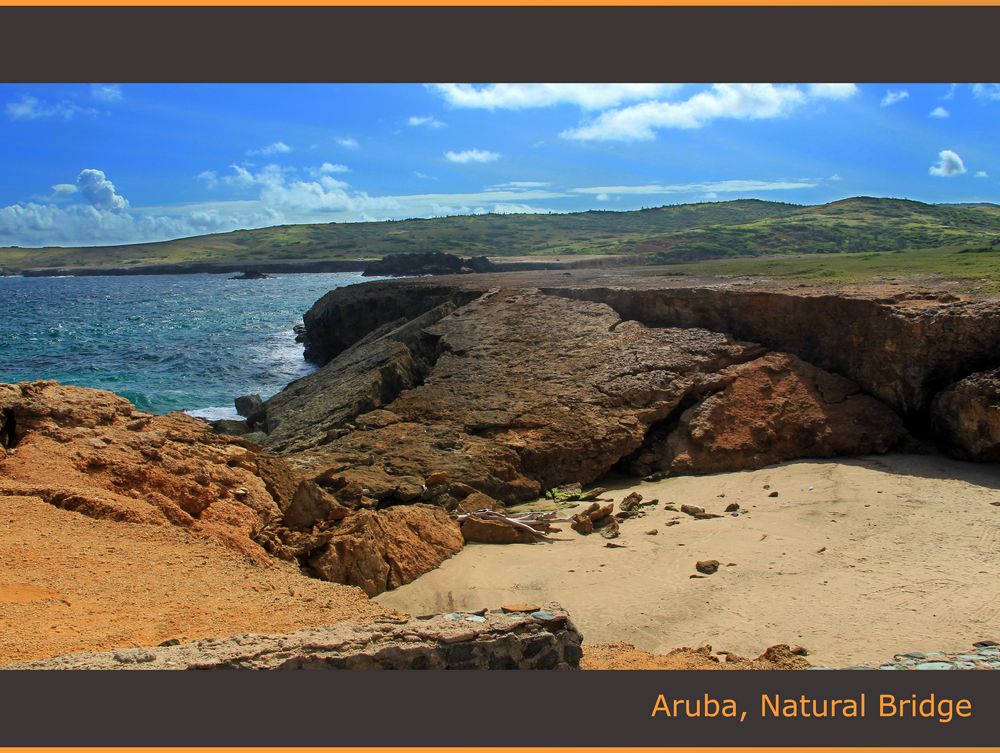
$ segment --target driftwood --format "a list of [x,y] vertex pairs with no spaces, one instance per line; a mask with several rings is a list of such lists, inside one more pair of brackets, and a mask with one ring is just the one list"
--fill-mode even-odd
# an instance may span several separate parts
[[552,540],[545,535],[553,522],[568,522],[568,520],[557,519],[554,513],[526,513],[515,518],[487,509],[484,509],[458,515],[457,520],[460,525],[470,517],[476,517],[481,519],[501,521],[516,528],[529,532],[540,539],[550,541]]

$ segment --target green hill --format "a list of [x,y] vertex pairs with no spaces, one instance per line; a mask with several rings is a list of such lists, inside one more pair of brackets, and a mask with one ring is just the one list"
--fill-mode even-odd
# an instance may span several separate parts
[[913,201],[859,197],[817,206],[802,206],[754,199],[668,206],[625,212],[592,211],[566,214],[484,215],[379,222],[291,225],[194,237],[156,243],[80,248],[0,248],[0,269],[13,273],[28,268],[70,266],[129,266],[167,263],[301,261],[376,258],[395,253],[438,251],[461,255],[566,257],[600,255],[635,256],[666,263],[784,254],[873,252],[965,246],[987,246],[1000,236],[1000,207],[991,204],[933,205]]

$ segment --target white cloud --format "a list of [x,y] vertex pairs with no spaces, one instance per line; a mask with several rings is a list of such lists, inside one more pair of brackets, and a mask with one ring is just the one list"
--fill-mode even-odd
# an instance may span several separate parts
[[539,181],[510,181],[503,183],[497,184],[487,187],[491,190],[519,190],[541,188],[549,186],[551,183]]
[[247,155],[258,156],[269,156],[290,153],[294,149],[282,141],[276,141],[264,147],[247,151]]
[[977,83],[972,86],[974,97],[984,100],[1000,100],[1000,84],[993,83],[987,84]]
[[846,100],[856,95],[859,91],[857,86],[853,83],[825,83],[815,84],[808,84],[808,92],[810,96],[819,99]]
[[834,173],[827,179],[834,182],[840,181],[842,180],[841,176],[837,173]]
[[8,102],[5,107],[5,113],[8,119],[13,121],[20,120],[59,119],[68,121],[78,116],[96,116],[97,111],[92,108],[80,106],[70,102],[47,103],[33,96],[23,95],[19,100]]
[[955,95],[958,85],[957,83],[952,83],[949,88],[949,90],[940,98],[943,100],[950,100],[954,99]]
[[294,223],[369,221],[460,214],[539,212],[550,211],[528,202],[557,198],[567,198],[567,194],[540,189],[492,190],[468,193],[371,196],[326,173],[307,181],[296,177],[297,171],[269,164],[257,169],[242,165],[233,165],[226,174],[205,170],[198,179],[239,192],[256,191],[251,197],[180,205],[132,207],[103,172],[95,169],[82,170],[76,181],[59,201],[23,202],[0,208],[0,244],[25,246],[59,245],[74,246],[158,241],[185,236]]
[[929,117],[941,119],[949,118],[950,114],[949,112],[945,107],[937,106],[929,113]]
[[76,184],[63,183],[52,185],[53,199],[57,200],[69,198],[78,191]]
[[975,173],[975,177],[978,178],[988,178],[988,174],[986,171],[980,170]]
[[561,137],[578,140],[638,141],[654,139],[656,130],[666,128],[699,129],[717,119],[755,120],[785,117],[809,102],[824,99],[843,99],[858,91],[853,85],[812,85],[804,88],[793,85],[753,84],[716,84],[684,100],[676,102],[652,101],[619,109],[605,111],[589,122],[563,132]]
[[909,96],[909,92],[905,90],[888,90],[883,97],[880,103],[880,107],[887,107],[898,103],[908,98]]
[[348,149],[357,149],[359,146],[359,142],[355,139],[351,137],[336,137],[335,140],[341,147]]
[[350,172],[350,168],[345,165],[337,163],[324,162],[320,166],[308,169],[309,174],[315,177],[322,175],[326,175],[340,173],[345,173]]
[[677,84],[621,84],[599,83],[588,84],[544,83],[526,84],[491,84],[485,85],[463,84],[434,84],[429,87],[443,96],[447,103],[455,107],[484,109],[488,110],[509,109],[513,110],[554,106],[562,104],[574,105],[583,109],[596,110],[617,106],[626,102],[650,99],[670,94],[681,87]]
[[739,193],[763,191],[804,189],[816,187],[817,183],[800,181],[723,180],[725,181],[695,183],[630,185],[583,187],[571,189],[573,193],[610,196],[615,195],[646,195],[700,193]]
[[961,174],[966,173],[967,170],[960,156],[955,152],[951,150],[943,150],[939,152],[939,161],[929,168],[929,174],[938,177],[950,177]]
[[120,86],[116,84],[91,84],[90,91],[90,95],[93,100],[106,103],[115,103],[123,100],[123,93]]
[[77,190],[91,206],[104,211],[114,211],[126,209],[129,205],[129,201],[117,193],[114,184],[108,179],[103,171],[96,169],[88,168],[81,171],[77,177],[76,184]]
[[439,128],[444,127],[446,124],[432,116],[410,116],[407,122],[409,126],[414,127],[424,126],[436,129]]
[[449,161],[460,164],[473,163],[485,163],[494,161],[500,158],[501,154],[495,152],[473,148],[459,152],[453,151],[446,152],[444,156]]
[[438,178],[431,176],[419,171],[414,171],[413,173],[415,177],[424,180],[438,180]]

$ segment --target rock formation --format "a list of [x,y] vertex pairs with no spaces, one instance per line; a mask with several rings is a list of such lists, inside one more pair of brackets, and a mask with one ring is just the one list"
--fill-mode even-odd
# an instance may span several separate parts
[[402,317],[410,319],[448,299],[460,306],[495,287],[536,288],[551,295],[607,304],[623,318],[654,327],[701,328],[754,342],[773,350],[790,353],[818,367],[840,374],[856,382],[864,392],[878,398],[909,420],[925,418],[934,395],[948,385],[976,371],[998,367],[1000,347],[1000,301],[964,299],[947,290],[920,290],[897,284],[838,289],[827,286],[785,285],[761,281],[696,280],[601,270],[576,270],[569,272],[541,271],[378,282],[331,291],[314,305],[304,319],[311,347],[307,357],[322,364],[375,328]]
[[652,432],[636,458],[628,465],[638,476],[660,471],[679,473],[706,473],[755,468],[795,458],[884,453],[903,442],[907,434],[899,417],[884,404],[860,392],[856,384],[844,378],[818,369],[789,354],[771,353],[754,361],[723,369],[704,397],[682,413],[677,421]]
[[947,449],[960,458],[982,462],[1000,461],[1000,368],[992,371],[973,374],[946,388],[935,398],[932,409],[932,421],[936,432],[943,440]]
[[389,619],[305,629],[286,635],[238,635],[227,638],[212,638],[175,646],[118,650],[104,653],[77,653],[53,659],[10,665],[4,669],[368,669],[572,669],[580,667],[582,637],[565,611],[555,604],[529,614],[503,612],[455,613],[422,618]]
[[0,412],[6,419],[0,451],[0,494],[39,497],[54,505],[100,519],[173,526],[219,540],[260,561],[267,557],[254,539],[265,526],[280,519],[282,509],[290,501],[298,482],[284,461],[260,453],[258,449],[233,438],[213,434],[205,422],[180,414],[154,416],[138,412],[128,401],[110,392],[59,385],[53,382],[0,385]]

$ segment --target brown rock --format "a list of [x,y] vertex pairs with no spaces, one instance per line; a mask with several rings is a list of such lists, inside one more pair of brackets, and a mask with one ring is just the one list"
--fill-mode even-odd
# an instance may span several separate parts
[[714,574],[718,571],[720,564],[718,560],[704,560],[696,562],[695,569],[701,573],[706,575],[710,575]]
[[638,509],[642,500],[642,495],[636,492],[632,492],[623,499],[619,505],[620,510],[627,512]]
[[254,541],[263,529],[278,522],[302,479],[283,460],[262,454],[259,448],[237,437],[214,434],[208,423],[179,413],[157,417],[139,412],[128,401],[109,392],[59,385],[54,382],[37,382],[0,386],[0,415],[5,416],[0,436],[17,449],[0,457],[0,494],[37,496],[54,505],[99,519],[176,526],[193,534],[213,538],[259,562],[267,560],[266,552]]
[[933,401],[931,415],[933,430],[949,452],[957,457],[982,462],[1000,461],[1000,368],[992,371],[975,373],[950,386],[938,394]]
[[739,503],[733,502],[727,505],[724,511],[727,512],[732,512],[739,511],[740,507]]
[[607,518],[612,514],[613,508],[613,502],[603,506],[594,503],[588,508],[587,513],[590,518],[595,524]]
[[500,520],[491,518],[481,518],[470,516],[461,525],[461,531],[465,541],[490,544],[513,544],[517,543],[528,544],[534,543],[539,539],[530,532]]
[[704,508],[694,505],[686,504],[682,504],[680,510],[682,512],[691,516],[696,516],[705,514]]
[[819,369],[788,354],[772,353],[747,363],[722,369],[710,395],[680,415],[678,426],[667,435],[651,436],[637,458],[641,470],[655,466],[672,472],[709,473],[759,467],[796,458],[885,453],[909,438],[898,416],[882,402],[861,393],[856,383]]
[[594,524],[589,515],[584,512],[573,515],[571,519],[571,528],[581,534],[586,535],[592,533],[594,529]]
[[487,495],[480,492],[473,491],[458,502],[456,511],[462,513],[474,512],[480,510],[490,510],[500,512],[505,511],[505,506],[500,502]]
[[395,506],[379,511],[364,510],[352,513],[336,527],[328,545],[314,553],[309,562],[315,573],[326,580],[358,586],[371,596],[407,583],[435,568],[446,559],[461,550],[464,540],[458,524],[439,508],[421,504]]

